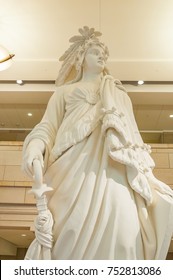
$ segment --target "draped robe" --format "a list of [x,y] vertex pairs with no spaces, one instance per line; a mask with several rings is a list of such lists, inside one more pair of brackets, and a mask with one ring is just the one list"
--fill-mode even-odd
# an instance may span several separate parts
[[[59,87],[50,99],[45,113],[41,121],[26,138],[24,144],[24,153],[26,152],[29,142],[36,138],[41,139],[45,144],[46,149],[44,156],[45,165],[44,176],[45,182],[54,189],[48,196],[48,205],[53,215],[54,220],[53,233],[54,242],[51,254],[51,259],[165,259],[173,231],[173,191],[165,184],[153,176],[154,163],[150,155],[151,150],[149,146],[144,144],[137,127],[133,112],[131,101],[121,83],[109,75],[105,75],[98,90],[94,90],[93,84],[80,82]],[[26,257],[30,259],[41,258],[42,254],[32,243]]]

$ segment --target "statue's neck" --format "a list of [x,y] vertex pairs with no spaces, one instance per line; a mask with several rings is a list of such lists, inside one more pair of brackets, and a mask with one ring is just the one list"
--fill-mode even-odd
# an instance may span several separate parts
[[89,82],[97,84],[101,84],[100,83],[102,79],[103,75],[102,73],[97,74],[99,73],[96,73],[84,72],[81,80],[83,82]]

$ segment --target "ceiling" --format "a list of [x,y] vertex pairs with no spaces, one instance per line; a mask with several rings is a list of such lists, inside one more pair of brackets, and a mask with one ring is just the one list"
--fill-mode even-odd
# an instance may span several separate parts
[[[114,77],[121,80],[126,88],[132,101],[137,122],[145,142],[156,142],[173,143],[173,120],[168,116],[173,113],[173,38],[172,34],[173,22],[173,0],[147,0],[143,1],[135,0],[75,0],[71,1],[67,0],[0,0],[0,44],[7,48],[10,52],[15,54],[12,65],[9,69],[0,72],[0,140],[23,140],[34,125],[38,123],[43,115],[48,101],[55,88],[54,84],[60,65],[58,59],[69,46],[69,38],[78,33],[78,28],[87,25],[103,32],[102,40],[109,46],[110,55],[107,66]],[[27,246],[28,242],[24,242],[22,238],[16,239],[10,233],[8,240],[18,246]],[[21,86],[16,84],[16,79],[22,79],[25,83]],[[3,230],[0,237],[4,238],[8,236],[8,232]],[[145,80],[144,85],[137,85],[137,80]],[[32,117],[27,117],[29,112],[33,113]],[[29,240],[33,238],[29,234]]]

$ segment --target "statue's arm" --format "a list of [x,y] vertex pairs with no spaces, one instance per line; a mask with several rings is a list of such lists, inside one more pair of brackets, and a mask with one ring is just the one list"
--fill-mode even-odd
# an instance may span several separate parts
[[49,101],[44,115],[40,123],[35,126],[31,132],[26,138],[24,142],[23,151],[22,169],[26,172],[28,176],[33,177],[33,163],[34,159],[38,159],[43,169],[44,165],[44,158],[45,152],[49,153],[53,146],[57,132],[63,120],[64,115],[65,111],[65,107],[64,94],[63,87],[59,87],[54,93],[51,97]]

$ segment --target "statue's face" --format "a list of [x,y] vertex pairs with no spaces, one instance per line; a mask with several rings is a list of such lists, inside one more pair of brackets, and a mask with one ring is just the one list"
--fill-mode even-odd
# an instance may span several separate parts
[[102,72],[104,70],[106,63],[106,58],[104,49],[99,46],[92,46],[92,47],[88,49],[85,56],[84,63],[83,65],[85,70],[88,70]]

